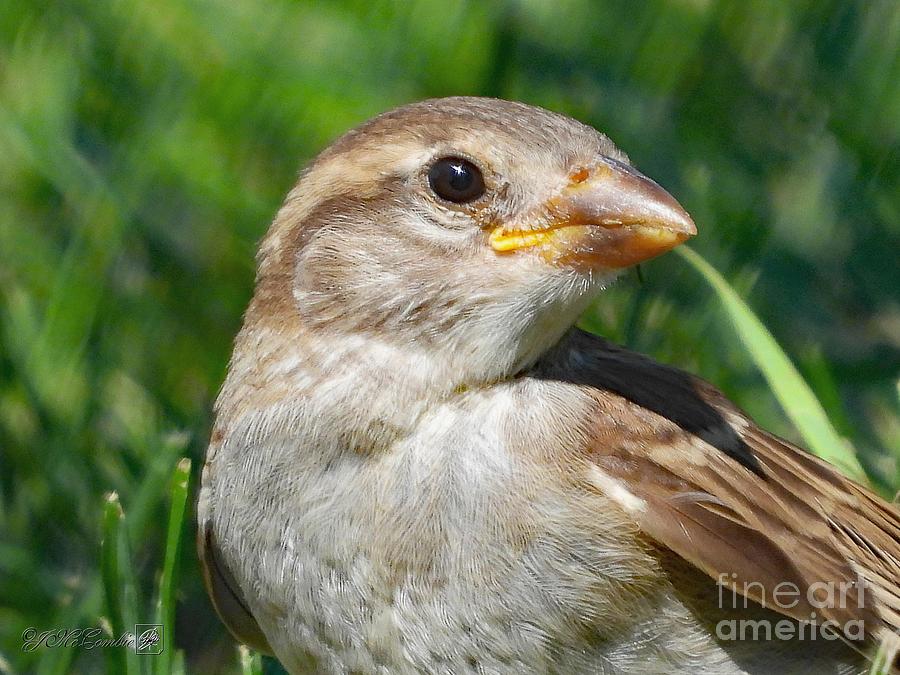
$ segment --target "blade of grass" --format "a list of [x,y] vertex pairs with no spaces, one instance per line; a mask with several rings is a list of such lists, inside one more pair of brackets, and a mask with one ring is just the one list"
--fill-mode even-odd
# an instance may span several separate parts
[[886,645],[882,643],[876,652],[871,664],[869,675],[890,675],[889,670],[888,655]]
[[239,645],[238,648],[241,671],[241,675],[262,675],[263,671],[260,656],[259,654],[251,651],[244,645]]
[[170,671],[165,675],[186,675],[185,656],[183,650],[176,650],[172,659]]
[[[119,558],[124,564],[120,565],[119,573],[122,587],[122,618],[126,632],[134,632],[137,623],[142,621],[143,604],[135,574],[135,570],[129,535],[128,520],[127,515],[121,526]],[[147,661],[139,656],[133,648],[123,648],[126,654],[127,666],[127,675],[147,674]]]
[[[121,606],[122,601],[119,574],[119,542],[124,514],[117,493],[113,492],[106,496],[103,512],[103,532],[101,569],[107,613],[111,627],[112,639],[117,639],[124,631],[124,624]],[[127,668],[125,651],[120,649],[108,649],[104,651],[108,672],[125,672]]]
[[[113,639],[117,639],[127,632],[133,631],[136,621],[136,609],[139,605],[133,571],[124,514],[117,493],[113,492],[107,496],[103,514],[103,536],[101,570],[107,612],[109,616]],[[141,673],[141,665],[133,648],[108,648],[105,653],[110,672],[118,672],[134,675]]]
[[697,253],[688,247],[682,246],[675,250],[699,272],[715,291],[737,332],[739,338],[762,373],[786,414],[815,454],[837,466],[853,479],[867,483],[866,475],[850,445],[834,429],[818,400],[783,350],[760,320],[720,274]]
[[128,526],[130,536],[137,540],[147,532],[148,525],[167,492],[167,484],[171,477],[171,467],[178,457],[187,447],[190,438],[184,434],[169,434],[160,439],[159,444],[152,448],[152,452],[144,466],[144,473],[138,490],[132,494],[129,504]]
[[187,458],[182,458],[178,462],[172,476],[170,491],[171,504],[167,529],[165,555],[163,569],[160,580],[156,623],[163,624],[163,652],[153,661],[154,672],[166,675],[171,672],[174,644],[175,612],[177,577],[189,485],[191,461]]

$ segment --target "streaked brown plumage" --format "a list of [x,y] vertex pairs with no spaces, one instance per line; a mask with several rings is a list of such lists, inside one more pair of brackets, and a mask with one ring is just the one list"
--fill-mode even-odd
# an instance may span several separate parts
[[[199,506],[200,548],[210,593],[223,619],[240,641],[276,654],[292,672],[864,672],[863,653],[879,640],[895,647],[900,626],[900,519],[897,509],[808,454],[758,428],[711,385],[570,327],[590,301],[619,270],[670,249],[695,232],[689,217],[666,192],[636,172],[607,138],[573,120],[521,104],[487,99],[456,98],[427,101],[384,114],[339,139],[302,174],[261,246],[256,287],[217,406]],[[860,622],[869,640],[731,640],[716,631],[733,619],[781,621],[782,614],[797,620]],[[767,606],[725,607],[716,580],[735,582],[740,593]],[[820,603],[816,591],[842,584],[843,602]],[[771,603],[786,588],[797,588],[797,603]]]

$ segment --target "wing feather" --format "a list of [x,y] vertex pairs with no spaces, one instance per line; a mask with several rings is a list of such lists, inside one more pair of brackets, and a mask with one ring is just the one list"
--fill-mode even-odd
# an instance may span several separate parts
[[[579,331],[571,335],[554,365],[538,372],[537,377],[560,379],[581,385],[596,402],[587,454],[597,468],[629,489],[646,506],[633,514],[643,532],[716,580],[734,581],[738,592],[783,614],[800,619],[863,620],[867,633],[879,639],[895,639],[900,629],[900,513],[897,508],[798,447],[762,430],[712,386],[693,376]],[[797,603],[776,602],[778,590],[798,588]]]

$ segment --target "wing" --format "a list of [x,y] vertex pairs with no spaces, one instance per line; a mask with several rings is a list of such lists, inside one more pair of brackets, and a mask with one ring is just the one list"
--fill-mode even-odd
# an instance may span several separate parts
[[862,620],[869,636],[896,643],[900,622],[900,514],[896,508],[805,451],[760,429],[710,384],[578,330],[549,366],[539,366],[538,377],[563,379],[583,386],[597,402],[588,450],[595,472],[593,485],[617,497],[646,534],[716,580],[733,586],[739,593],[781,613],[799,619],[831,619],[844,627],[849,620]]
[[222,563],[211,525],[207,523],[201,525],[198,534],[198,554],[206,587],[215,608],[222,621],[237,640],[257,651],[269,654],[273,653],[266,638],[248,607],[235,580],[226,565]]

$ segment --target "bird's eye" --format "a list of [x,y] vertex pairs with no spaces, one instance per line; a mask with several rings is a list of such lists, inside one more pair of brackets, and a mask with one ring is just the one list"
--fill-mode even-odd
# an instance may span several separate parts
[[471,161],[457,157],[446,157],[437,160],[430,169],[428,173],[429,185],[436,195],[445,200],[456,203],[464,203],[472,201],[483,195],[486,190],[482,173]]

